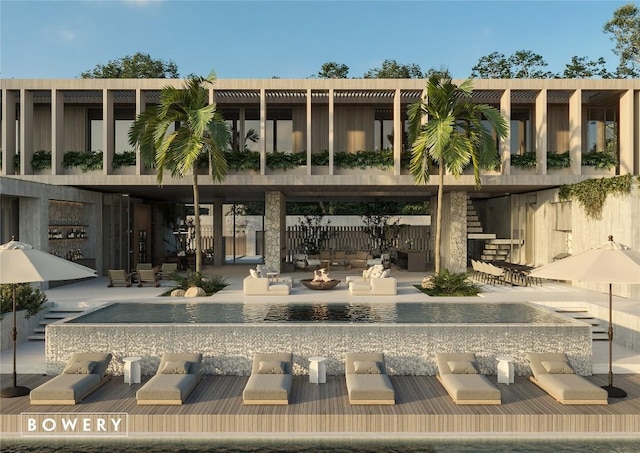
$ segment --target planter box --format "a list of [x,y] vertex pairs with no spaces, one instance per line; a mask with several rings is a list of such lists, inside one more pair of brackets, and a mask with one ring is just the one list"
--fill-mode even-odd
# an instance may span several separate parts
[[356,168],[352,169],[348,168],[334,168],[334,175],[384,175],[393,173],[393,168],[384,169],[377,167],[367,167],[364,169]]
[[547,168],[547,175],[571,175],[571,167],[566,167],[564,168]]
[[136,167],[134,166],[124,166],[126,167],[122,167],[115,169],[113,169],[113,175],[135,175],[136,173]]
[[298,166],[294,168],[288,169],[267,169],[266,175],[307,175],[307,166],[305,165],[303,166]]
[[537,169],[536,167],[530,168],[523,168],[519,167],[511,166],[510,171],[510,175],[531,175],[535,176],[537,173],[536,174]]
[[593,175],[612,176],[616,176],[616,168],[614,167],[610,169],[601,169],[591,166],[581,166],[581,175]]

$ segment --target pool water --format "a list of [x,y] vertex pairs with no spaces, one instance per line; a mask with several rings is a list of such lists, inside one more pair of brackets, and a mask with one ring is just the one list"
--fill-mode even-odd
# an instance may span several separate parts
[[265,453],[288,452],[313,453],[376,453],[380,452],[401,453],[558,453],[566,452],[585,453],[638,453],[639,439],[619,440],[556,440],[487,440],[435,441],[427,439],[417,440],[366,440],[362,439],[336,440],[246,440],[231,441],[210,439],[184,440],[154,440],[124,439],[116,441],[91,439],[85,440],[51,439],[43,440],[10,439],[2,441],[2,452],[84,452],[88,453],[113,452],[143,452],[147,453],[166,452],[206,452],[221,453],[248,452]]
[[271,322],[326,323],[476,323],[484,324],[507,323],[542,324],[562,324],[571,323],[569,319],[554,314],[525,303],[480,303],[429,302],[425,303],[379,303],[371,304],[361,303],[257,304],[223,303],[114,303],[66,321],[70,323],[265,323]]

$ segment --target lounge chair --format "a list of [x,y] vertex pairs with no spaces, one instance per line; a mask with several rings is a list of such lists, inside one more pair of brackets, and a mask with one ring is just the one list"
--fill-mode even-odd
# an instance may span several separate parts
[[63,373],[34,389],[30,393],[30,399],[31,405],[75,405],[107,381],[110,376],[105,373],[113,355],[106,353],[74,353],[69,359]]
[[109,269],[108,274],[109,282],[108,287],[112,287],[115,285],[124,285],[128,287],[132,286],[131,279],[131,274],[127,274],[125,270],[121,269]]
[[385,358],[383,353],[347,353],[345,356],[345,375],[350,405],[366,405],[377,404],[391,405],[395,404],[395,393],[394,388],[386,372]]
[[253,359],[251,374],[243,391],[243,401],[245,405],[287,405],[289,402],[290,392],[292,381],[293,357],[292,353],[255,353]]
[[162,357],[156,374],[136,392],[137,405],[182,405],[196,386],[200,379],[200,372],[202,361],[202,354],[196,353],[164,353]]
[[158,273],[151,269],[139,269],[137,272],[138,287],[142,287],[144,283],[151,283],[158,287],[160,286],[159,277]]
[[608,404],[608,395],[607,391],[574,372],[564,353],[527,353],[526,357],[532,372],[530,380],[559,402],[566,405],[573,404]]
[[178,268],[178,263],[162,263],[160,272],[159,277],[161,279],[169,279],[177,272]]
[[460,405],[483,404],[493,404],[497,405],[501,404],[501,391],[485,376],[480,374],[474,353],[436,353],[436,359],[438,370],[437,379],[443,386],[455,403]]

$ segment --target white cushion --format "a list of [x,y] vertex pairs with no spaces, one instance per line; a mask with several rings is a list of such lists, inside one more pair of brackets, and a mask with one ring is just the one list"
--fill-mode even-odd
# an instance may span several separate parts
[[253,278],[258,278],[258,274],[256,270],[252,269],[250,269],[249,272],[250,272],[250,276]]

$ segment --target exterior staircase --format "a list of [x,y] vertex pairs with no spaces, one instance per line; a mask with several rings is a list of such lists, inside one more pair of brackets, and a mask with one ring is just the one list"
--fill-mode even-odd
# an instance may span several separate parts
[[483,232],[483,228],[471,199],[467,196],[467,238],[485,240],[485,245],[482,253],[480,259],[484,261],[504,261],[508,260],[512,245],[520,245],[524,242],[520,239],[500,239],[496,238],[496,234]]
[[33,334],[28,336],[28,341],[45,341],[45,330],[47,325],[65,318],[77,315],[85,310],[81,308],[72,308],[50,307],[45,313],[42,320],[40,321],[39,326],[35,328]]
[[586,308],[578,307],[560,307],[554,309],[555,312],[571,318],[576,319],[591,325],[592,337],[592,341],[608,341],[608,337],[607,328],[600,325],[598,320],[592,316]]

